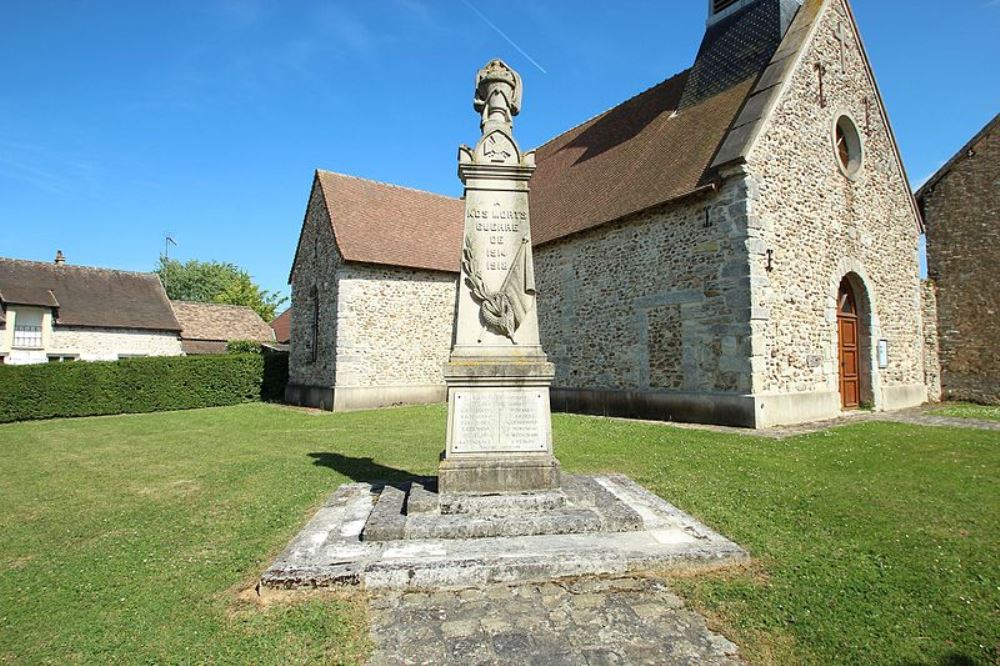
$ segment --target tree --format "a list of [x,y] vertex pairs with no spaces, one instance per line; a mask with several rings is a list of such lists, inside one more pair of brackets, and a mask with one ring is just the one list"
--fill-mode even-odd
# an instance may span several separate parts
[[190,260],[184,263],[177,260],[161,257],[156,272],[163,283],[168,297],[173,300],[183,300],[247,306],[256,311],[264,321],[269,322],[274,318],[278,308],[287,301],[287,297],[263,289],[255,283],[248,272],[231,263]]

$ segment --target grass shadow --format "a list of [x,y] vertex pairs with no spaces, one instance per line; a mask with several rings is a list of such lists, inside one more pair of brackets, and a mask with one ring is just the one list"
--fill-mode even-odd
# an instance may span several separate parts
[[407,470],[390,467],[376,462],[370,457],[354,457],[332,452],[314,452],[306,455],[313,459],[313,464],[331,469],[357,482],[365,482],[384,481],[393,484],[418,480],[426,480],[426,477]]

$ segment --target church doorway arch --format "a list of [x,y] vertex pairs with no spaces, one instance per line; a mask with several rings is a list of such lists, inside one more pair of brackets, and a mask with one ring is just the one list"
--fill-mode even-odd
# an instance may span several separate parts
[[871,355],[871,306],[861,278],[855,274],[847,274],[840,282],[837,298],[837,356],[839,375],[839,388],[842,408],[846,410],[855,409],[863,405],[871,405],[873,401]]

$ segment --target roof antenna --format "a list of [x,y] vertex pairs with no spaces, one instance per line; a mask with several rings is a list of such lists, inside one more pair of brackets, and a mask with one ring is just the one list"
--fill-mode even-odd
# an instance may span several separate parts
[[165,235],[164,248],[164,252],[162,256],[162,261],[164,270],[161,278],[165,292],[167,289],[167,274],[166,265],[169,261],[169,246],[172,245],[177,246],[176,242],[173,238],[171,232],[167,231]]

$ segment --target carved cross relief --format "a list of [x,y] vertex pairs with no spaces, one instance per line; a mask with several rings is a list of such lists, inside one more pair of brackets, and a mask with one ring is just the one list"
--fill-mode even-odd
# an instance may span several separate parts
[[839,53],[840,57],[841,71],[846,73],[847,69],[846,64],[846,51],[848,36],[843,22],[839,22],[835,36],[835,38],[839,45]]

